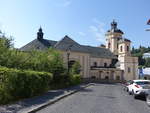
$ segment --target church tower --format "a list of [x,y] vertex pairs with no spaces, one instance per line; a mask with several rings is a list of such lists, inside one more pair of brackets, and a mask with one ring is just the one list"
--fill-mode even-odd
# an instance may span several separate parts
[[106,36],[105,34],[106,38],[106,48],[108,49],[116,55],[118,56],[119,41],[122,37],[123,33],[124,34],[121,30],[117,28],[117,21],[116,23],[114,19],[112,23],[111,21],[111,29],[107,31]]
[[120,40],[119,40],[118,44],[119,42],[118,51],[118,55],[121,56],[131,56],[131,41],[129,39],[123,38]]
[[119,66],[117,68],[121,69],[121,71],[122,69],[124,73],[123,75],[125,76],[123,76],[125,80],[132,80],[137,78],[138,72],[138,59],[137,57],[133,57],[131,54],[131,41],[128,39],[123,37],[123,33],[124,34],[121,30],[117,28],[117,21],[116,23],[113,19],[113,22],[111,24],[111,29],[107,31],[106,36],[106,48],[108,49],[118,57],[118,62]]

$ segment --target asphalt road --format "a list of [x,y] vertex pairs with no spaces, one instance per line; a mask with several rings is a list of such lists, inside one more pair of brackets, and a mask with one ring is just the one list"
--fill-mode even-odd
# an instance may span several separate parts
[[150,107],[148,107],[143,99],[135,99],[130,95],[124,91],[122,86],[118,84],[114,85],[115,84],[96,84],[93,86],[91,86],[77,93],[57,102],[56,103],[45,108],[40,111],[37,112],[40,113],[150,113]]

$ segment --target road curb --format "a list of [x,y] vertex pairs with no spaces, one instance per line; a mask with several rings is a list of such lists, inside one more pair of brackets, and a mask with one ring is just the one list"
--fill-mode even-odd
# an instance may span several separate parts
[[23,113],[34,113],[44,108],[57,102],[67,97],[80,91],[94,84],[90,83],[88,84],[87,85],[82,87],[79,89],[72,91],[71,91],[68,93],[61,96],[54,98],[56,99],[51,100],[48,102],[44,104],[42,104],[42,105],[32,109],[25,112]]

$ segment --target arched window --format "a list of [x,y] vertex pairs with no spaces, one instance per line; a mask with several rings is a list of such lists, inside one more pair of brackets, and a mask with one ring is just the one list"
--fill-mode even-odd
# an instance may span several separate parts
[[132,72],[131,71],[130,67],[128,67],[128,73]]
[[109,41],[108,46],[109,49],[111,45]]
[[104,67],[107,67],[107,63],[104,63]]
[[94,67],[97,67],[97,62],[94,62]]
[[122,52],[122,46],[120,46],[120,52]]
[[127,51],[129,51],[129,46],[127,46]]

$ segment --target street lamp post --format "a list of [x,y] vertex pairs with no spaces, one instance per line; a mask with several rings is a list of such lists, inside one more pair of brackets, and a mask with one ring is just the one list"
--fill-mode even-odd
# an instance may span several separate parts
[[71,49],[72,45],[71,45],[67,48],[66,53],[67,51],[67,72],[69,75],[69,67],[70,69],[69,64],[70,57]]
[[67,71],[69,74],[69,61],[70,53],[71,52],[67,51]]

